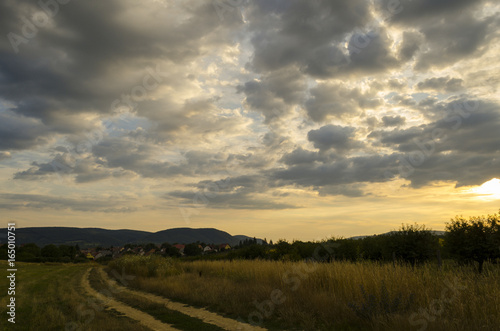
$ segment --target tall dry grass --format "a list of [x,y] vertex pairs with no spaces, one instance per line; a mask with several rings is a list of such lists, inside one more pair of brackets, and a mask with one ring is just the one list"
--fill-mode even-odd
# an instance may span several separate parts
[[430,264],[413,268],[405,265],[380,264],[372,262],[345,262],[323,263],[256,261],[238,260],[232,261],[206,261],[184,262],[155,256],[145,257],[134,256],[114,261],[112,266],[139,276],[131,282],[134,287],[180,301],[202,306],[251,322],[277,328],[294,328],[307,330],[358,329],[391,330],[497,330],[500,323],[500,268],[496,265],[488,265],[483,275],[476,274],[472,268],[460,267],[449,264],[442,270]]

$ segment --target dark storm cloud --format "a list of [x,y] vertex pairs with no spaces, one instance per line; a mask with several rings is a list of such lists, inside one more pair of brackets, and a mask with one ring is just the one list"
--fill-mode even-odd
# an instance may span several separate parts
[[32,194],[14,194],[0,193],[0,208],[12,210],[13,209],[44,209],[67,210],[90,212],[107,212],[111,213],[130,212],[136,211],[134,207],[130,207],[131,199],[120,199],[114,198],[100,199],[80,197],[81,198],[70,198],[55,196]]
[[243,92],[246,96],[245,101],[251,109],[261,112],[265,117],[266,123],[273,119],[289,113],[292,106],[302,103],[307,89],[305,77],[294,68],[288,68],[277,71],[270,75],[264,75],[260,81],[254,80],[247,82],[242,86],[237,87],[237,92]]
[[484,5],[495,3],[487,0],[424,0],[420,1],[406,0],[381,0],[377,2],[379,7],[382,11],[390,5],[397,5],[393,15],[388,15],[388,24],[394,24],[403,29],[403,41],[399,48],[399,58],[404,61],[416,58],[415,69],[424,71],[434,67],[443,68],[463,59],[481,55],[489,48],[498,28],[499,20],[493,16],[480,18],[474,11],[480,11]]
[[346,70],[349,71],[360,72],[365,74],[367,73],[382,72],[388,69],[399,65],[399,61],[393,56],[390,49],[392,45],[393,41],[385,31],[382,29],[378,31],[373,31],[366,33],[354,33],[349,41],[350,62]]
[[401,144],[410,141],[415,138],[420,136],[422,133],[422,129],[415,127],[410,128],[401,130],[399,129],[394,129],[391,131],[374,131],[369,134],[368,138],[378,138],[380,142],[389,146],[393,144]]
[[365,108],[376,108],[382,103],[379,99],[367,93],[362,93],[359,88],[348,88],[342,83],[322,83],[310,90],[310,97],[305,103],[306,110],[309,117],[316,122],[321,122],[326,120],[331,117],[336,118],[349,117],[353,117],[357,115]]
[[82,158],[75,158],[76,154],[65,152],[56,155],[50,162],[44,163],[33,162],[29,169],[15,173],[13,178],[23,180],[41,180],[45,179],[49,176],[58,175],[56,176],[74,175],[75,182],[80,183],[86,183],[98,181],[111,178],[129,177],[133,177],[133,172],[121,168],[109,169],[107,163],[90,157]]
[[306,150],[301,147],[299,147],[291,152],[286,154],[282,157],[280,161],[289,166],[311,163],[316,161],[320,161],[324,160],[324,156],[316,152]]
[[[498,144],[498,133],[500,130],[500,106],[496,103],[473,101],[465,101],[463,99],[449,103],[443,110],[437,110],[436,112],[442,118],[430,123],[404,129],[395,129],[391,131],[374,131],[369,136],[373,138],[378,137],[379,141],[389,147],[392,147],[403,152],[408,152],[417,147],[414,142],[415,140],[426,141],[436,140],[440,142],[436,146],[436,152],[443,152],[449,151],[460,152],[483,153],[495,153],[500,151],[500,144]],[[437,139],[438,133],[445,138]]]
[[399,54],[400,58],[406,61],[411,59],[416,53],[419,49],[424,39],[422,34],[416,32],[408,31],[403,32],[403,40],[399,49]]
[[403,125],[405,123],[406,119],[407,118],[397,115],[399,116],[386,116],[382,117],[382,122],[385,127],[390,127]]
[[[500,120],[499,105],[484,101],[450,98],[450,100],[441,102],[443,109],[448,108],[449,112],[441,113],[441,119],[425,124],[404,129],[394,129],[390,131],[374,131],[370,136],[374,146],[378,143],[395,151],[391,154],[352,156],[348,157],[328,150],[336,145],[340,150],[350,148],[354,128],[329,125],[310,131],[308,138],[321,151],[310,151],[300,147],[284,155],[280,160],[284,167],[261,170],[255,175],[229,178],[219,181],[203,181],[196,184],[197,191],[213,194],[214,208],[231,206],[230,201],[240,208],[251,208],[247,205],[241,205],[239,198],[250,198],[253,194],[266,192],[282,187],[296,187],[315,190],[321,195],[342,195],[350,197],[360,197],[371,193],[365,191],[365,184],[387,182],[395,176],[409,180],[412,187],[417,188],[430,184],[434,181],[449,181],[456,182],[458,186],[480,184],[494,177],[499,177],[500,147],[497,134],[500,130]],[[404,123],[404,118],[397,116],[387,116],[382,120],[388,127]],[[192,200],[195,193],[186,191],[173,192],[173,196]],[[206,206],[210,208],[210,201]]]
[[[465,102],[469,86],[496,85],[493,77],[473,85],[470,70],[475,70],[496,41],[499,19],[476,12],[488,1],[444,0],[376,0],[378,12],[366,0],[259,0],[246,2],[243,10],[235,9],[220,18],[211,1],[177,1],[177,6],[160,9],[158,1],[138,5],[133,1],[72,1],[59,7],[59,12],[26,43],[19,43],[17,53],[8,38],[0,39],[0,160],[10,157],[10,151],[32,149],[64,140],[76,145],[48,149],[43,161],[33,162],[13,175],[15,179],[47,181],[57,175],[69,177],[79,184],[122,178],[181,179],[167,196],[190,205],[198,192],[208,193],[208,208],[267,209],[292,208],[289,204],[264,198],[267,193],[290,187],[316,191],[320,195],[364,196],[368,183],[383,183],[398,175],[409,180],[414,188],[442,180],[456,182],[460,185],[478,184],[499,175],[499,151],[500,114],[498,105],[484,101],[477,110],[461,113],[453,104]],[[5,37],[9,32],[23,34],[23,24],[41,10],[35,2],[7,0],[0,2],[0,29]],[[48,206],[57,209],[90,210],[90,200],[79,201],[34,195],[2,195],[0,199],[16,208]],[[136,120],[148,126],[132,125],[114,130],[102,130],[102,137],[83,154],[75,154],[75,147],[85,134],[102,126],[101,121],[124,110]],[[145,82],[157,85],[156,90],[147,90],[147,97],[127,103],[134,88],[144,87]],[[459,73],[462,62],[454,73],[432,73],[433,68],[444,69],[470,58],[471,68]],[[98,210],[121,210],[120,202],[97,205]],[[247,109],[264,115],[263,124],[260,116],[248,115]],[[432,140],[436,132],[444,133],[446,138]],[[412,68],[427,73],[424,80]],[[451,93],[463,93],[444,100]],[[234,50],[225,54],[228,44]],[[189,180],[197,184],[182,185]]]
[[[294,185],[313,188],[322,194],[335,194],[345,189],[342,194],[348,196],[362,196],[363,187],[356,184],[375,182],[385,182],[396,176],[410,180],[412,187],[422,187],[434,181],[454,181],[458,186],[467,185],[477,185],[495,177],[499,177],[500,147],[498,136],[500,129],[500,106],[494,103],[474,100],[457,99],[447,103],[449,112],[442,113],[441,120],[405,129],[395,129],[391,131],[375,131],[369,136],[375,145],[379,143],[394,150],[394,154],[345,157],[332,154],[327,156],[300,148],[284,156],[281,161],[288,167],[275,169],[266,173],[272,183],[279,186]],[[337,141],[346,142],[346,135],[340,135]],[[323,141],[323,150],[329,147],[330,143]],[[400,118],[394,116],[395,122],[403,122]],[[320,130],[315,130],[319,137]]]
[[194,175],[200,172],[209,172],[212,166],[223,163],[221,160],[215,160],[213,156],[203,152],[191,152],[186,154],[186,160],[178,164],[170,162],[162,162],[154,159],[159,150],[153,145],[116,138],[107,138],[92,148],[92,152],[95,157],[105,160],[108,167],[113,168],[122,168],[133,172],[144,177],[159,178],[180,175]]
[[203,207],[214,208],[247,209],[289,209],[298,207],[291,204],[259,198],[256,194],[265,193],[271,188],[269,181],[262,175],[245,175],[236,177],[228,177],[217,181],[207,180],[202,181],[194,185],[196,189],[183,191],[179,190],[168,193],[163,197],[167,199],[176,198],[181,199],[181,203],[188,207],[199,208]]
[[[454,101],[455,106],[439,120],[423,125],[402,130],[396,129],[392,131],[375,131],[369,136],[375,138],[385,146],[400,152],[399,164],[401,168],[397,171],[412,182],[412,186],[419,187],[438,180],[449,181],[456,181],[458,185],[477,185],[500,175],[498,164],[500,153],[500,146],[498,136],[500,129],[500,106],[494,103],[486,102],[478,102],[476,107],[466,107],[463,100],[460,102]],[[470,101],[467,105],[473,105],[476,101]]]
[[433,90],[437,90],[441,91],[444,90],[448,92],[455,92],[464,89],[463,84],[463,80],[458,78],[451,78],[448,76],[444,77],[436,77],[427,79],[417,84],[417,88],[421,90],[426,90],[428,89]]
[[[232,208],[243,208],[241,207],[233,207],[232,203],[241,206],[239,199],[247,198],[251,200],[254,194],[263,193],[283,187],[298,187],[316,190],[321,195],[342,195],[352,197],[357,197],[365,195],[363,191],[363,183],[374,182],[384,182],[390,179],[385,174],[387,170],[398,171],[397,155],[388,155],[346,158],[334,155],[325,156],[313,151],[300,150],[292,153],[285,158],[289,160],[299,153],[303,154],[298,162],[288,162],[287,168],[278,168],[262,171],[257,175],[226,178],[218,181],[203,181],[196,184],[197,189],[190,191],[178,191],[170,192],[167,196],[183,198],[187,204],[199,204],[203,202],[204,206],[211,208],[216,208],[220,205]],[[272,208],[280,209],[291,207],[279,203]],[[242,206],[251,209],[247,204]],[[202,200],[200,196],[206,196]]]
[[46,143],[52,134],[49,127],[45,125],[39,120],[22,116],[10,111],[0,112],[0,150],[19,150],[31,148]]
[[333,125],[326,125],[317,130],[313,130],[309,131],[308,136],[308,140],[312,142],[315,148],[317,148],[321,151],[325,151],[330,149],[334,149],[339,152],[343,152],[351,149],[361,147],[361,142],[355,141],[354,136],[355,128],[351,127],[345,127]]
[[[78,149],[59,146],[53,150],[55,155],[50,162],[33,162],[29,168],[14,174],[14,179],[31,180],[41,180],[54,175],[62,176],[69,175],[78,183],[83,183],[121,177],[128,178],[139,176],[146,178],[170,178],[178,176],[201,176],[223,174],[228,174],[231,168],[245,167],[251,169],[260,168],[269,165],[273,160],[257,153],[233,154],[217,151],[190,150],[186,151],[177,150],[175,154],[176,161],[162,161],[158,158],[166,151],[155,142],[141,136],[136,139],[130,136],[115,137],[105,136],[84,150],[79,152]],[[270,150],[277,146],[269,146]]]
[[[451,154],[436,154],[427,160],[420,166],[411,168],[411,173],[407,177],[411,182],[411,187],[418,188],[427,185],[434,181],[445,181],[456,182],[457,187],[472,185],[479,185],[493,178],[497,178],[500,174],[500,156],[498,152],[496,155],[488,155],[472,153],[453,153]],[[407,172],[407,162],[403,167],[403,172]]]
[[493,17],[489,17],[484,19],[477,19],[468,13],[463,13],[457,16],[452,16],[447,18],[443,21],[437,21],[431,24],[423,25],[420,30],[425,36],[428,50],[420,54],[417,59],[416,70],[426,70],[432,67],[445,67],[465,58],[480,55],[486,51],[494,38],[499,25],[499,20]]
[[131,177],[137,175],[147,178],[168,178],[178,176],[192,176],[223,173],[227,173],[227,168],[230,163],[229,156],[224,153],[218,152],[213,153],[204,151],[191,150],[183,154],[183,158],[177,162],[160,161],[156,158],[161,151],[153,144],[118,138],[106,137],[91,148],[92,155],[80,155],[73,151],[57,154],[49,163],[41,163],[33,162],[29,169],[18,172],[14,175],[14,179],[35,180],[42,179],[49,175],[75,175],[75,182],[82,183],[96,181],[110,178]]
[[300,208],[301,207],[290,204],[274,202],[267,199],[261,199],[253,197],[251,194],[242,192],[228,193],[218,193],[206,199],[206,202],[197,197],[197,193],[190,191],[174,191],[165,196],[165,198],[170,199],[173,197],[182,199],[180,203],[187,207],[191,206],[194,208],[200,208],[204,207],[217,209],[221,208],[226,209],[246,209],[250,210],[254,209],[261,210],[276,210]]
[[26,170],[18,172],[14,174],[14,179],[31,180],[38,180],[43,178],[49,175],[57,174],[61,175],[68,174],[72,173],[74,170],[67,154],[57,154],[53,159],[53,160],[47,163],[43,163],[33,162],[30,168]]
[[388,180],[384,174],[389,170],[397,171],[397,155],[375,155],[371,156],[346,158],[342,157],[333,158],[323,163],[316,163],[302,164],[291,166],[285,169],[274,169],[269,175],[271,179],[276,181],[281,185],[297,185],[303,187],[314,187],[317,189],[327,186],[334,185],[343,185],[367,182],[384,182]]
[[417,1],[413,0],[378,0],[379,9],[383,11],[389,8],[394,8],[393,13],[389,18],[391,22],[395,22],[403,24],[412,24],[419,20],[425,20],[430,18],[446,16],[453,16],[460,11],[479,4],[486,1],[480,0],[421,0]]
[[301,68],[304,72],[316,76],[329,76],[338,70],[346,60],[340,49],[340,44],[347,33],[352,32],[355,28],[364,26],[371,18],[368,2],[359,0],[351,1],[296,1],[273,1],[274,11],[269,4],[260,1],[254,3],[249,14],[250,22],[250,29],[253,34],[252,42],[254,53],[251,65],[257,72],[273,71],[294,64]]
[[[12,112],[39,119],[55,134],[77,133],[88,129],[88,124],[74,117],[80,113],[91,113],[106,114],[112,112],[112,102],[123,94],[129,93],[131,88],[144,80],[147,74],[157,76],[164,73],[153,72],[159,61],[168,61],[180,67],[203,55],[204,49],[230,43],[231,29],[243,23],[239,15],[227,15],[223,21],[219,19],[211,3],[189,1],[182,5],[185,17],[178,22],[164,17],[169,10],[157,11],[151,15],[141,7],[132,12],[128,2],[122,1],[73,1],[59,6],[56,14],[42,25],[32,25],[36,20],[44,15],[39,4],[27,1],[13,1],[7,0],[0,3],[0,27],[3,35],[11,37],[0,39],[0,97],[12,104]],[[27,140],[23,143],[12,142],[11,149],[33,147]],[[174,80],[163,77],[159,80],[163,84],[175,84]],[[9,148],[9,141],[5,140],[5,149]],[[39,140],[43,139],[44,134],[39,134]],[[23,38],[27,42],[15,42]],[[20,38],[12,39],[13,33]]]

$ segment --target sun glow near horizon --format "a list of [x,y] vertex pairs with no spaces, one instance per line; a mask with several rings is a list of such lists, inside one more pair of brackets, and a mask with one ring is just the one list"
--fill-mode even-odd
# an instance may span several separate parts
[[470,189],[470,191],[469,192],[477,195],[477,198],[487,200],[495,200],[500,199],[500,179],[496,178],[494,178],[490,180],[477,187]]

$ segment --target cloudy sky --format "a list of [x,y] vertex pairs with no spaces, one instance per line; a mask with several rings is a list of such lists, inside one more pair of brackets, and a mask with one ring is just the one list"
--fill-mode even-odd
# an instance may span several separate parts
[[100,1],[59,0],[35,1],[5,0],[0,2],[0,210],[3,221],[15,220],[19,226],[69,226],[156,231],[174,227],[215,227],[233,234],[306,240],[387,232],[405,223],[419,222],[440,231],[454,215],[478,215],[498,212],[500,196],[500,60],[500,6],[494,0],[206,0],[122,0]]

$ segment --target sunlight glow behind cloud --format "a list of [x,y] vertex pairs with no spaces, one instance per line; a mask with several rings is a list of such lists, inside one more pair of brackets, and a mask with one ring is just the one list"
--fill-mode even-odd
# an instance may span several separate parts
[[139,3],[132,0],[70,1],[58,7],[46,26],[28,21],[45,14],[36,2],[25,0],[0,0],[0,97],[0,212],[4,218],[17,220],[21,226],[85,226],[158,230],[174,227],[209,227],[261,237],[310,239],[332,235],[353,235],[388,232],[404,222],[422,222],[439,230],[457,213],[470,215],[495,212],[499,198],[500,158],[500,41],[500,4],[490,0],[375,0],[242,0],[153,0]]
[[478,187],[476,188],[471,189],[471,192],[477,194],[479,199],[492,200],[496,200],[500,199],[500,179],[494,178],[489,181],[484,183]]

